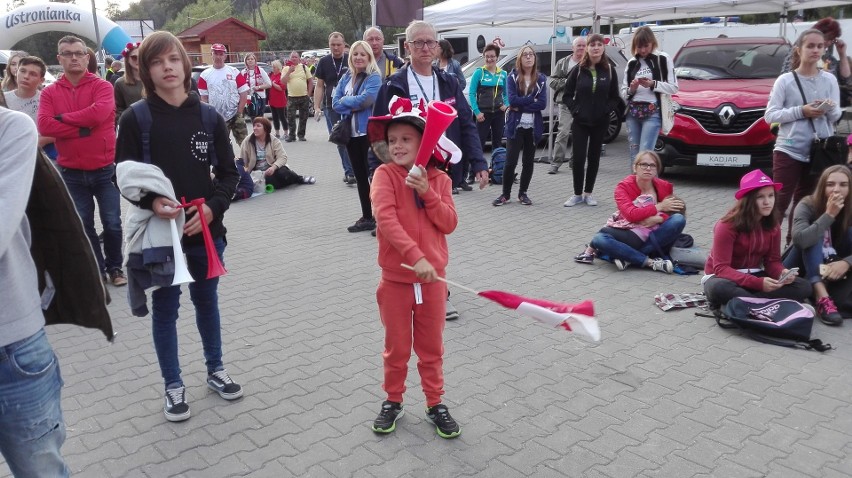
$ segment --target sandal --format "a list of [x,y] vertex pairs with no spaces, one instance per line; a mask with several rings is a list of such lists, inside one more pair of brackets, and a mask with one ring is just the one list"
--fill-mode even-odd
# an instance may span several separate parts
[[315,184],[316,182],[316,178],[312,176],[305,176],[303,179],[303,184]]

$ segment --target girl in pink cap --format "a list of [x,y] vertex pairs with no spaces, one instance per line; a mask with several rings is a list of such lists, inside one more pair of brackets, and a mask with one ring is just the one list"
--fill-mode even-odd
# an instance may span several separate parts
[[705,267],[705,275],[701,281],[711,310],[721,309],[731,298],[739,297],[785,298],[804,302],[811,294],[811,286],[793,271],[783,282],[778,279],[788,271],[780,260],[780,229],[779,214],[776,208],[776,193],[783,187],[759,170],[753,170],[741,178],[739,190],[735,193],[736,203],[720,220],[714,228],[712,248]]

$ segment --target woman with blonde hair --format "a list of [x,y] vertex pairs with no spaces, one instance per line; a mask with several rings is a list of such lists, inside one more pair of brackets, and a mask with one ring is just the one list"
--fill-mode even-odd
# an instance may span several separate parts
[[245,68],[241,72],[242,76],[246,79],[246,83],[249,87],[249,100],[254,104],[249,115],[253,118],[263,116],[267,98],[266,90],[272,87],[270,78],[264,69],[257,66],[257,59],[255,53],[247,53],[244,57]]
[[353,225],[348,227],[348,232],[372,231],[376,226],[370,199],[370,187],[368,179],[369,166],[367,157],[370,145],[366,135],[368,121],[381,84],[381,75],[370,46],[366,41],[355,41],[349,51],[348,63],[349,69],[340,80],[334,91],[332,105],[333,109],[342,116],[341,121],[352,121],[351,138],[346,147],[356,180],[362,215]]
[[825,169],[819,178],[813,194],[802,199],[794,210],[792,247],[784,262],[785,267],[802,266],[801,275],[809,281],[813,289],[814,299],[819,318],[828,325],[841,325],[843,318],[838,309],[843,309],[848,315],[852,308],[852,275],[848,274],[852,266],[852,199],[849,194],[852,181],[852,173],[846,165],[836,165]]
[[12,91],[18,88],[16,78],[19,60],[29,55],[23,51],[15,51],[9,56],[7,65],[2,83],[2,92]]

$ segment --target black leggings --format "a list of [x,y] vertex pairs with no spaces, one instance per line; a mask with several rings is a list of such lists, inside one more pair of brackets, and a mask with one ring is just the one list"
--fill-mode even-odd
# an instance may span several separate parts
[[[594,188],[599,166],[602,145],[604,136],[607,130],[608,122],[603,122],[597,125],[584,125],[575,120],[572,124],[572,136],[573,166],[572,170],[574,194],[579,196],[583,193],[592,193]],[[584,167],[588,158],[588,170]]]
[[272,175],[264,177],[266,184],[271,185],[276,189],[281,189],[290,184],[302,184],[304,180],[303,176],[297,174],[285,165],[277,170]]
[[279,107],[270,107],[272,114],[272,118],[275,131],[279,131],[282,124],[285,132],[288,130],[287,115],[285,107],[277,108]]
[[518,128],[515,133],[515,137],[507,140],[508,147],[506,161],[504,167],[502,189],[502,195],[509,199],[514,180],[515,172],[519,157],[522,155],[522,168],[519,187],[519,195],[527,192],[533,174],[534,164],[534,159],[536,148],[533,131],[531,128]]
[[346,147],[354,175],[356,179],[357,183],[358,194],[362,211],[362,217],[369,219],[373,218],[370,199],[370,185],[368,179],[368,174],[369,170],[368,161],[369,142],[367,136],[359,136],[357,137],[352,137]]

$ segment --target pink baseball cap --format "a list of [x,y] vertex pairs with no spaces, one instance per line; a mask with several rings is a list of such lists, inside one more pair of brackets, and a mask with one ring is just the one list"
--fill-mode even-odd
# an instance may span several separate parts
[[756,189],[760,189],[769,186],[773,186],[777,192],[782,188],[782,184],[775,182],[760,170],[756,169],[744,175],[741,179],[740,184],[740,189],[735,194],[735,198],[739,200],[748,193]]
[[226,47],[222,44],[220,43],[216,43],[211,45],[211,51],[214,51],[227,52],[227,51]]

